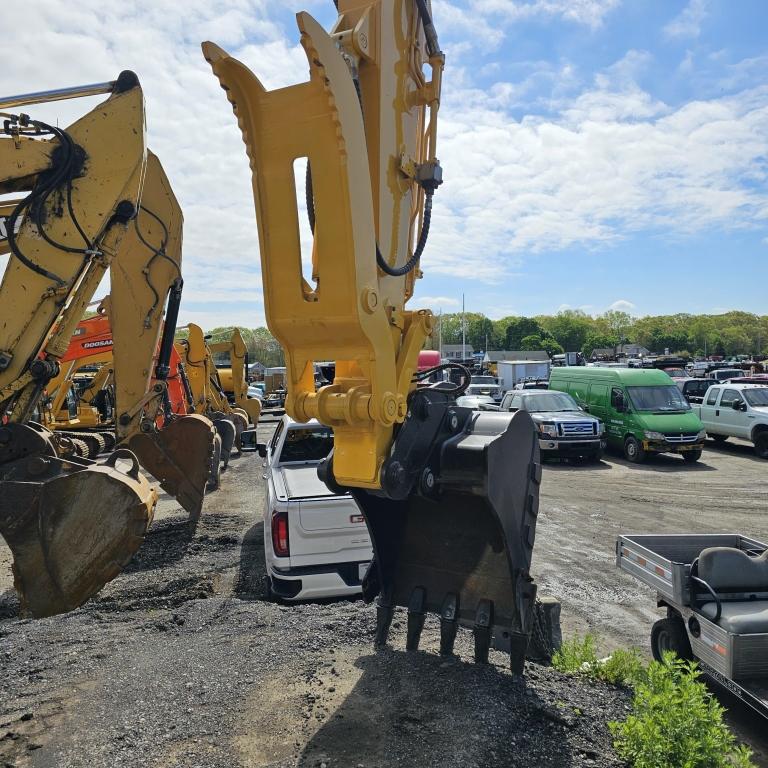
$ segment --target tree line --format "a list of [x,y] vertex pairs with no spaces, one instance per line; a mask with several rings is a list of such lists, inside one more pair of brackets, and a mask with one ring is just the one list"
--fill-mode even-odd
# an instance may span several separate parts
[[[735,311],[714,315],[698,315],[683,313],[636,318],[623,311],[612,310],[596,316],[590,316],[582,311],[568,309],[553,315],[539,315],[532,317],[509,316],[494,321],[479,313],[464,313],[466,342],[476,350],[545,350],[553,355],[565,351],[581,351],[586,357],[599,348],[617,348],[620,344],[637,343],[656,354],[686,354],[694,356],[717,355],[729,357],[735,355],[763,355],[768,353],[768,316]],[[443,344],[460,344],[462,339],[462,313],[443,314],[440,320]],[[430,341],[432,348],[437,348],[440,332],[437,328]]]
[[[553,355],[567,351],[580,351],[587,357],[597,348],[617,348],[620,344],[638,343],[653,353],[687,354],[693,356],[716,355],[728,357],[736,355],[768,355],[768,316],[736,311],[715,315],[696,315],[683,313],[635,318],[622,311],[612,310],[596,316],[590,316],[582,311],[568,309],[554,315],[510,316],[497,320],[491,320],[481,313],[464,313],[466,343],[477,351],[510,350],[544,350]],[[267,367],[284,365],[284,352],[266,327],[250,329],[240,327],[251,361],[259,361]],[[449,313],[435,318],[435,328],[425,347],[437,350],[441,334],[443,344],[460,344],[462,340],[462,313]],[[232,326],[214,328],[206,333],[215,341],[228,338],[232,331]]]

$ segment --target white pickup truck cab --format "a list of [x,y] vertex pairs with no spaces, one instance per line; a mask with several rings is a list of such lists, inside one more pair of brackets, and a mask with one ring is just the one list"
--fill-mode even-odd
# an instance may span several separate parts
[[372,546],[366,523],[352,495],[334,495],[317,476],[317,466],[333,447],[333,431],[317,422],[297,423],[286,415],[281,418],[269,443],[258,447],[259,452],[265,459],[266,500],[264,512],[264,544],[268,591],[271,598],[293,601],[355,595],[361,593],[361,582],[372,558]]
[[738,437],[752,442],[755,448],[755,452],[760,458],[768,459],[768,386],[752,384],[742,384],[734,381],[721,384],[714,384],[708,389],[701,405],[692,407],[698,414],[706,429],[708,436],[720,443],[730,437]]

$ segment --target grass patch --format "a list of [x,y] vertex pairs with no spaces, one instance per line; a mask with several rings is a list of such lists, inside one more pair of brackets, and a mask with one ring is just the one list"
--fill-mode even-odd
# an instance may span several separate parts
[[559,650],[553,655],[552,666],[565,674],[574,674],[604,681],[614,685],[634,685],[645,677],[645,668],[641,655],[636,649],[619,649],[606,658],[600,660],[597,650],[597,642],[594,635],[589,634],[581,638],[576,638],[564,642]]
[[632,712],[625,721],[608,723],[617,754],[633,768],[754,768],[749,748],[739,744],[723,720],[724,709],[699,679],[701,674],[695,663],[681,660],[669,652],[661,663],[654,661],[646,666],[636,649],[615,651],[609,658],[599,659],[595,635],[565,641],[553,657],[552,665],[561,672],[634,688]]

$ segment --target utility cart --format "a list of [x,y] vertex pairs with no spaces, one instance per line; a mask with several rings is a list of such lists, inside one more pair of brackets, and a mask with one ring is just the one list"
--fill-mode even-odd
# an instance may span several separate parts
[[653,657],[660,661],[663,651],[672,650],[682,658],[696,659],[702,671],[768,719],[768,547],[763,543],[738,534],[674,534],[670,535],[627,535],[618,537],[616,547],[618,566],[657,591],[657,606],[667,608],[667,617],[656,622],[650,632]]

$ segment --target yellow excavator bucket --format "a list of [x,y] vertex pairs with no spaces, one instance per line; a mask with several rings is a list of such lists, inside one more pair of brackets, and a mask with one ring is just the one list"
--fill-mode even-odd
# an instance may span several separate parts
[[[22,616],[43,617],[72,610],[82,604],[118,574],[140,546],[153,516],[157,494],[140,472],[136,457],[129,451],[119,448],[101,465],[73,458],[64,461],[57,455],[53,435],[41,426],[11,424],[0,428],[0,478],[3,492],[0,496],[0,531],[12,552],[14,583],[20,599]],[[121,459],[129,464],[127,470],[116,466]]]
[[191,414],[170,421],[162,430],[136,434],[128,442],[128,446],[137,456],[142,466],[158,480],[163,490],[176,498],[189,515],[189,520],[196,521],[200,517],[206,487],[214,460],[214,447],[215,431],[210,420],[197,414]]

